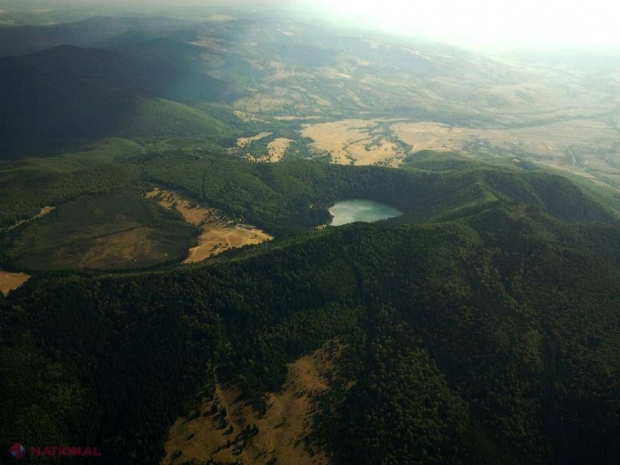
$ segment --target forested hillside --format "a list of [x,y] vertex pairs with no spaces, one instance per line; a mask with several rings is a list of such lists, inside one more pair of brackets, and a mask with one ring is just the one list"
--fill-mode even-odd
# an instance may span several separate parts
[[226,137],[230,131],[226,124],[201,111],[183,104],[185,102],[224,102],[228,93],[232,93],[231,87],[203,73],[159,62],[157,57],[151,60],[126,57],[113,51],[65,46],[60,46],[23,57],[0,58],[0,80],[3,84],[0,91],[0,140],[4,144],[57,144],[76,139],[93,139],[113,135],[136,137],[191,136]]
[[[362,198],[392,205],[404,213],[389,222],[403,224],[424,221],[466,220],[471,224],[484,226],[492,236],[506,216],[518,219],[520,229],[512,232],[514,241],[518,242],[524,234],[582,245],[590,251],[605,257],[618,247],[614,227],[619,221],[615,212],[562,176],[542,172],[516,171],[473,165],[470,170],[447,171],[399,170],[376,167],[347,167],[303,161],[272,164],[247,162],[226,156],[209,155],[200,150],[124,155],[117,162],[53,173],[40,174],[17,161],[15,167],[25,166],[24,172],[7,176],[1,198],[7,206],[0,218],[8,227],[20,218],[19,212],[37,213],[42,206],[50,205],[59,207],[43,219],[0,233],[4,247],[0,254],[0,264],[8,268],[25,270],[71,268],[71,260],[62,253],[87,247],[83,240],[87,232],[91,236],[148,224],[159,229],[158,237],[177,237],[177,245],[156,246],[181,262],[183,245],[191,241],[168,216],[144,215],[145,201],[127,199],[124,209],[116,209],[109,201],[135,195],[157,186],[179,190],[207,207],[216,208],[235,221],[252,224],[280,238],[328,223],[330,219],[328,208],[338,200]],[[104,205],[105,214],[94,214],[74,207],[80,204],[89,206]],[[147,264],[162,263],[160,256],[141,261],[143,269]],[[611,240],[596,242],[592,229]],[[36,181],[35,186],[27,189],[23,182],[26,177]],[[588,222],[590,230],[579,226]],[[107,269],[119,269],[113,263]],[[103,227],[105,217],[110,224]]]
[[[343,368],[355,385],[349,390],[336,389],[320,400],[327,413],[315,416],[313,442],[331,454],[335,463],[523,463],[615,463],[620,456],[617,440],[620,409],[618,404],[620,275],[618,251],[603,245],[607,240],[593,233],[600,227],[581,222],[573,226],[548,214],[506,209],[499,204],[479,213],[500,222],[469,216],[463,221],[389,226],[359,224],[302,234],[256,249],[227,253],[208,266],[126,277],[37,277],[2,301],[1,355],[3,424],[0,436],[8,442],[55,443],[90,442],[100,444],[112,463],[152,463],[160,455],[168,426],[198,398],[197,393],[212,394],[215,374],[219,382],[239,386],[257,409],[265,409],[263,393],[277,390],[285,378],[285,364],[337,337],[350,354]],[[553,226],[565,231],[571,241],[546,233]],[[513,240],[515,232],[525,228],[533,232]],[[618,227],[608,218],[610,234],[618,236]],[[37,389],[37,377],[47,380]]]

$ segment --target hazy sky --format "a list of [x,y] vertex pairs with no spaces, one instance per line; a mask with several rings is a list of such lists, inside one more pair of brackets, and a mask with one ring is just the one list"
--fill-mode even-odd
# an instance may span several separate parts
[[616,0],[396,0],[167,0],[31,0],[0,0],[0,10],[4,3],[13,3],[25,7],[29,4],[54,3],[58,4],[68,2],[86,5],[123,5],[140,9],[150,6],[177,7],[187,5],[263,5],[274,4],[286,6],[307,6],[316,11],[328,12],[332,18],[362,21],[378,27],[396,32],[426,34],[441,38],[473,37],[481,41],[507,40],[512,41],[540,41],[575,44],[613,44],[620,47],[620,3]]
[[314,3],[341,14],[370,19],[380,27],[405,32],[419,31],[440,37],[459,36],[476,37],[483,40],[494,40],[543,41],[577,44],[614,44],[620,46],[620,5],[612,0],[492,0],[390,0],[370,1],[348,0],[315,0]]

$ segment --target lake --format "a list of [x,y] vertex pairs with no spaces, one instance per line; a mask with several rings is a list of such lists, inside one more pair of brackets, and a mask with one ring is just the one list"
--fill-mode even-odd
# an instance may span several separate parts
[[388,205],[366,200],[349,200],[338,202],[329,210],[333,217],[331,224],[333,226],[338,226],[354,222],[372,222],[399,216],[403,213],[398,210]]

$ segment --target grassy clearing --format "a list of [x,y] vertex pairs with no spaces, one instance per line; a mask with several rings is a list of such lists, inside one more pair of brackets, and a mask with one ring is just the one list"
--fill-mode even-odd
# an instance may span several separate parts
[[593,120],[576,120],[556,122],[533,127],[484,129],[455,126],[433,122],[414,122],[390,119],[350,119],[331,122],[305,125],[300,134],[313,140],[311,147],[317,151],[330,153],[334,164],[400,166],[408,155],[422,151],[447,152],[459,152],[468,157],[496,165],[509,166],[527,165],[532,162],[568,173],[581,176],[620,190],[620,134],[604,122]]
[[273,163],[282,161],[291,145],[297,141],[284,137],[278,137],[256,147],[251,147],[243,157],[244,158],[250,161],[257,162],[269,162]]
[[167,453],[163,465],[195,460],[206,461],[211,459],[225,463],[235,463],[239,458],[245,463],[260,465],[277,463],[283,465],[319,465],[328,463],[328,459],[319,451],[310,451],[304,440],[312,433],[313,398],[328,389],[327,373],[331,368],[331,361],[325,349],[320,349],[287,365],[287,379],[280,392],[268,394],[268,408],[265,416],[260,417],[253,408],[240,399],[240,389],[217,385],[213,399],[205,400],[199,410],[187,417],[179,418],[171,429],[166,446]]
[[287,149],[293,141],[293,140],[286,138],[277,138],[270,142],[268,146],[268,151],[269,157],[268,161],[273,162],[277,162],[281,161],[285,154]]
[[23,273],[13,273],[0,270],[0,293],[7,295],[9,291],[13,290],[17,288],[27,281],[31,276],[27,274]]
[[125,190],[114,194],[92,197],[82,197],[60,206],[51,214],[13,230],[14,238],[7,255],[25,269],[40,270],[75,269],[124,269],[143,268],[184,259],[188,248],[195,244],[196,230],[174,214],[163,209],[143,198],[134,190]]
[[155,189],[146,194],[148,198],[156,199],[160,205],[166,208],[178,211],[183,217],[187,223],[201,227],[202,231],[197,246],[190,248],[189,253],[183,264],[199,262],[232,248],[242,247],[246,245],[258,244],[273,239],[273,237],[258,229],[248,225],[239,225],[225,219],[214,209],[208,209],[200,206],[196,203],[184,198],[178,193],[159,189]]
[[383,128],[385,121],[379,120],[361,120],[357,119],[305,125],[301,133],[303,137],[307,137],[314,140],[312,146],[315,150],[329,153],[334,163],[346,165],[379,165],[396,167],[400,165],[406,153],[399,144],[393,142]]
[[269,136],[273,133],[269,132],[261,132],[255,136],[238,138],[237,143],[237,147],[242,148],[246,147],[254,141],[257,141]]

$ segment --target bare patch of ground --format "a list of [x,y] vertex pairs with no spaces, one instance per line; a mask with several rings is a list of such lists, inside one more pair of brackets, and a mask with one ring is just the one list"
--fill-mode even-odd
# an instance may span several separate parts
[[420,123],[397,123],[391,126],[392,129],[399,138],[410,146],[412,152],[424,150],[458,150],[462,148],[465,143],[470,142],[471,133],[469,129],[465,128],[451,127],[439,123],[429,122],[424,122]]
[[321,451],[307,449],[303,441],[311,432],[314,396],[326,390],[328,386],[326,375],[333,365],[326,349],[322,348],[288,365],[287,381],[280,392],[269,394],[267,411],[265,417],[259,417],[252,407],[240,400],[240,391],[235,388],[225,388],[218,384],[214,398],[203,403],[200,410],[187,417],[180,417],[171,429],[166,447],[167,454],[162,464],[185,463],[203,463],[211,459],[227,464],[233,464],[240,459],[246,464],[265,465],[272,462],[281,465],[325,465],[330,462]]
[[262,156],[256,156],[248,152],[244,157],[246,159],[253,162],[277,162],[281,161],[287,149],[293,140],[286,138],[276,138],[268,144],[267,149],[267,154]]
[[334,163],[349,165],[373,165],[378,164],[396,167],[401,163],[406,154],[393,142],[387,139],[387,135],[381,126],[388,120],[366,120],[353,119],[333,122],[305,125],[301,135],[315,140],[311,146],[319,151],[329,152]]
[[251,142],[259,140],[269,136],[273,133],[269,132],[261,132],[255,136],[239,138],[237,141],[237,147],[242,148],[248,146]]
[[182,263],[193,263],[202,261],[211,256],[216,255],[231,248],[237,248],[252,244],[258,244],[273,239],[273,237],[258,229],[247,225],[234,225],[230,222],[225,222],[216,220],[203,225],[204,230],[203,234],[199,237],[199,245],[191,249],[189,257]]
[[178,193],[157,189],[147,193],[147,197],[156,199],[161,206],[179,211],[183,216],[186,222],[202,227],[203,231],[198,240],[198,246],[191,248],[188,256],[183,263],[197,263],[231,248],[236,248],[252,244],[258,244],[274,238],[263,231],[248,225],[236,224],[223,218],[215,209],[207,209],[182,197]]
[[31,276],[24,273],[13,273],[0,270],[0,292],[5,295],[7,295],[9,291],[16,289],[28,280]]
[[292,140],[287,138],[278,138],[270,142],[268,146],[268,161],[273,162],[279,162],[283,157]]
[[157,200],[160,205],[168,209],[175,209],[180,212],[187,223],[199,225],[204,221],[205,217],[210,214],[212,210],[201,207],[196,203],[182,197],[177,193],[165,190],[161,190],[156,188],[146,194],[146,198],[153,198]]

